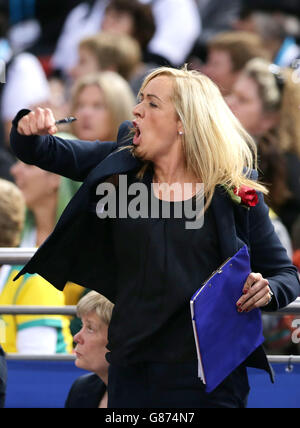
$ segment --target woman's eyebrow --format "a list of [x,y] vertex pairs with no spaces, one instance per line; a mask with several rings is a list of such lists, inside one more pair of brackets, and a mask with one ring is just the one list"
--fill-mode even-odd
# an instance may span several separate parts
[[[161,102],[162,102],[164,101],[157,96],[158,95],[152,94],[148,94],[147,93],[146,98],[155,98],[159,100]],[[144,98],[144,94],[142,93],[140,93],[140,97],[143,98]]]

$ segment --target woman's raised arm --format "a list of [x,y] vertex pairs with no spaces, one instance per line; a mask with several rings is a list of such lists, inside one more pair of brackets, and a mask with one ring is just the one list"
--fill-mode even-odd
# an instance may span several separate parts
[[52,111],[49,109],[38,108],[33,111],[27,110],[21,110],[13,121],[10,139],[12,149],[16,156],[25,163],[35,165],[43,169],[69,178],[78,181],[83,181],[94,167],[95,167],[117,147],[117,142],[105,142],[95,141],[95,142],[75,140],[66,140],[52,135],[58,132]]

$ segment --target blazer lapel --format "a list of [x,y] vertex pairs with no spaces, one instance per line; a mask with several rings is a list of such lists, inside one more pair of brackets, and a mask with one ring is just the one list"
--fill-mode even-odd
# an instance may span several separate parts
[[217,186],[212,201],[212,209],[215,217],[219,238],[221,253],[224,260],[228,258],[233,256],[238,250],[238,241],[235,223],[234,210],[232,201],[230,200],[221,187]]
[[102,180],[114,174],[121,174],[137,168],[142,165],[142,162],[136,159],[131,153],[129,149],[122,149],[112,153],[99,164],[91,173],[86,181],[89,187],[99,183]]

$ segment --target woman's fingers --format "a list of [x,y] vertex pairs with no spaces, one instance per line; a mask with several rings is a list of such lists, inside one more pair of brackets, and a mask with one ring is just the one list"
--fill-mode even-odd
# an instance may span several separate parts
[[37,108],[21,119],[18,124],[18,133],[28,136],[33,135],[41,135],[54,134],[58,131],[55,123],[55,119],[51,110],[49,109]]
[[251,273],[248,277],[243,290],[243,295],[237,303],[237,307],[239,312],[248,312],[254,309],[266,306],[269,303],[271,295],[268,280],[264,279],[261,274],[257,273]]
[[54,134],[58,132],[58,130],[55,124],[56,121],[55,120],[52,110],[48,108],[46,108],[45,111],[45,124],[47,128],[49,134]]

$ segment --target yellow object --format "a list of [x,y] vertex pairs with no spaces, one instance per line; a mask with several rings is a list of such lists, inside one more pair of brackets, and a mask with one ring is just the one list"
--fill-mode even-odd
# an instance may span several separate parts
[[[38,275],[31,275],[27,274],[14,282],[13,279],[20,270],[21,267],[13,266],[10,271],[3,289],[0,295],[0,305],[28,305],[51,306],[65,306],[65,298],[63,292],[59,291],[48,282]],[[69,327],[69,320],[67,316],[51,315],[0,315],[1,325],[5,325],[5,334],[1,335],[5,337],[5,342],[1,343],[6,353],[17,353],[17,348],[16,344],[18,331],[32,327],[41,326],[53,327],[57,329],[57,338],[56,353],[68,353],[72,352],[72,337]]]

